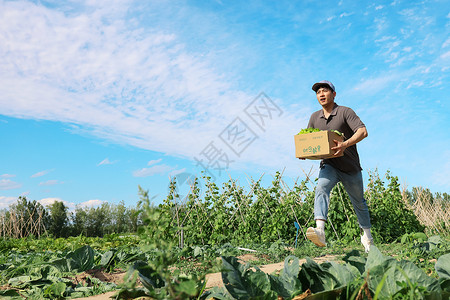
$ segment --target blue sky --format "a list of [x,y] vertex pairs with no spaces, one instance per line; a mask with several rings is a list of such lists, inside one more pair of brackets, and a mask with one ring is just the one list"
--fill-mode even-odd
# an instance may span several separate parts
[[200,176],[204,165],[219,184],[233,177],[243,186],[249,186],[249,180],[263,177],[266,183],[271,181],[276,171],[282,171],[286,184],[302,178],[310,171],[317,177],[318,161],[300,161],[294,157],[293,135],[306,126],[311,112],[321,109],[310,86],[315,82],[325,79],[333,82],[337,90],[336,102],[354,109],[368,128],[369,137],[358,144],[364,176],[377,169],[382,176],[389,169],[407,189],[420,185],[434,192],[450,192],[449,76],[450,72],[450,4],[446,1],[245,1],[109,1],[107,6],[104,1],[0,1],[0,183],[0,208],[6,208],[20,196],[46,204],[59,199],[72,208],[76,205],[97,205],[103,202],[136,204],[138,185],[148,189],[156,204],[166,197],[170,177]]

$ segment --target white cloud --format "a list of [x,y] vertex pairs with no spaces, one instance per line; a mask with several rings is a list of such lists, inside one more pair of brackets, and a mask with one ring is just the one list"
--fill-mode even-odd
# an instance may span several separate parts
[[64,202],[62,203],[66,206],[73,206],[73,204],[61,199],[62,198],[53,197],[49,197],[51,198],[44,198],[40,200],[37,201],[43,205],[43,206],[47,206],[53,204],[55,202]]
[[134,177],[145,177],[154,175],[159,174],[164,174],[174,169],[175,168],[164,164],[159,164],[161,165],[155,165],[148,168],[144,168],[134,171],[133,174]]
[[20,183],[15,182],[9,179],[1,179],[0,182],[0,190],[4,190],[15,189],[22,187],[22,184]]
[[134,177],[145,177],[160,174],[165,174],[169,172],[171,174],[176,171],[173,170],[176,168],[165,164],[160,164],[158,163],[162,162],[162,158],[155,160],[151,160],[146,164],[150,167],[147,167],[137,170],[134,171],[133,174]]
[[419,87],[424,85],[424,82],[422,81],[414,81],[410,83],[407,87],[407,89],[414,87]]
[[47,180],[49,181],[41,182],[38,184],[41,186],[49,186],[53,185],[62,184],[62,182],[60,182],[57,180]]
[[100,206],[104,203],[107,202],[102,200],[97,199],[93,199],[81,203],[76,206],[85,207],[96,207]]
[[345,13],[347,12],[340,14],[339,18],[340,17],[341,18],[350,16],[354,14],[355,13]]
[[43,170],[45,171],[41,171],[36,173],[32,175],[31,174],[31,178],[34,178],[43,176],[47,174],[53,170]]
[[97,166],[104,165],[114,164],[116,162],[114,161],[112,162],[108,159],[110,158],[105,158],[105,159],[101,161],[101,162],[97,164]]
[[[112,12],[104,7],[93,7],[86,13],[75,13],[66,14],[27,2],[7,2],[0,5],[0,39],[9,42],[0,44],[0,109],[3,114],[16,117],[54,120],[74,124],[74,130],[86,131],[94,135],[143,148],[179,156],[191,157],[200,151],[203,145],[200,141],[211,138],[239,112],[254,95],[248,95],[232,88],[232,81],[214,70],[214,64],[198,55],[189,53],[175,35],[153,29],[134,29],[134,23],[126,19],[116,10]],[[114,19],[110,18],[111,13],[116,14]]]
[[441,55],[440,56],[441,59],[446,59],[450,58],[450,51],[448,51],[446,52]]
[[4,209],[9,207],[9,206],[17,201],[17,197],[12,197],[0,196],[0,209]]
[[382,36],[382,37],[376,40],[375,41],[375,42],[380,43],[388,41],[394,40],[397,38],[394,36]]
[[380,10],[384,8],[384,6],[383,5],[379,5],[375,7],[375,10]]
[[444,48],[448,47],[450,44],[450,38],[448,38],[442,45],[441,47]]
[[157,164],[163,160],[161,159],[157,159],[159,160],[152,160],[148,162],[148,166],[150,166],[156,164]]
[[11,178],[16,176],[17,175],[9,174],[2,174],[1,176],[0,174],[0,178]]
[[445,157],[446,159],[441,163],[441,167],[436,166],[434,173],[431,177],[436,185],[443,187],[446,191],[450,189],[450,158],[449,160],[450,151],[446,151],[444,155],[441,157]]
[[179,174],[186,172],[186,168],[181,168],[183,169],[174,170],[169,173],[169,178],[172,178]]
[[68,209],[68,211],[72,211],[76,208],[76,204],[72,202],[69,202],[58,197],[50,197],[48,198],[44,198],[37,201],[40,203],[44,206],[47,206],[52,205],[55,201],[62,202]]
[[354,90],[359,91],[363,91],[366,93],[372,94],[380,90],[386,89],[388,87],[392,84],[399,80],[400,77],[401,79],[401,75],[399,74],[391,73],[393,74],[383,74],[378,77],[367,79],[358,84],[354,86]]

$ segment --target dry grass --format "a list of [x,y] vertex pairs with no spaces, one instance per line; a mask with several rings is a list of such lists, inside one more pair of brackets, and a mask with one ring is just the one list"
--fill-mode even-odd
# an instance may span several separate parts
[[413,198],[407,193],[404,187],[402,195],[405,203],[415,214],[420,222],[425,226],[428,233],[435,234],[450,234],[450,202],[443,199],[435,197],[427,190],[420,187],[415,189],[415,194]]

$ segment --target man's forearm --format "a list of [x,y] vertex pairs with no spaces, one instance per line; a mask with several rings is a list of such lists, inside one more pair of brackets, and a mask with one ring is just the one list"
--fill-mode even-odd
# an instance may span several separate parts
[[347,140],[343,143],[346,148],[348,147],[356,144],[368,136],[368,133],[366,127],[362,127],[358,129],[357,130],[353,135],[352,137]]

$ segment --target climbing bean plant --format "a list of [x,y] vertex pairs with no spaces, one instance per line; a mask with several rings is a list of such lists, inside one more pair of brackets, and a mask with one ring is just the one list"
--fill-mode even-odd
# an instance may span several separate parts
[[[166,239],[170,239],[182,246],[187,245],[222,244],[228,242],[241,245],[252,244],[269,244],[279,240],[293,244],[297,234],[299,239],[305,238],[304,234],[307,228],[315,225],[313,213],[315,180],[307,178],[289,187],[284,181],[281,173],[277,172],[269,186],[263,186],[261,179],[251,181],[250,185],[246,187],[240,186],[236,180],[231,179],[219,186],[208,177],[197,178],[193,181],[189,194],[182,198],[177,193],[177,184],[175,180],[170,183],[169,192],[165,200],[157,207],[161,215],[171,220],[164,230]],[[374,234],[378,242],[389,242],[409,232],[419,232],[425,230],[415,216],[403,203],[397,177],[393,176],[388,172],[383,181],[376,171],[370,173],[365,195],[370,210]],[[360,229],[350,200],[342,184],[338,183],[332,191],[330,197],[329,215],[326,229],[327,238],[347,242],[359,239]],[[300,224],[300,230],[297,232],[293,222]]]

